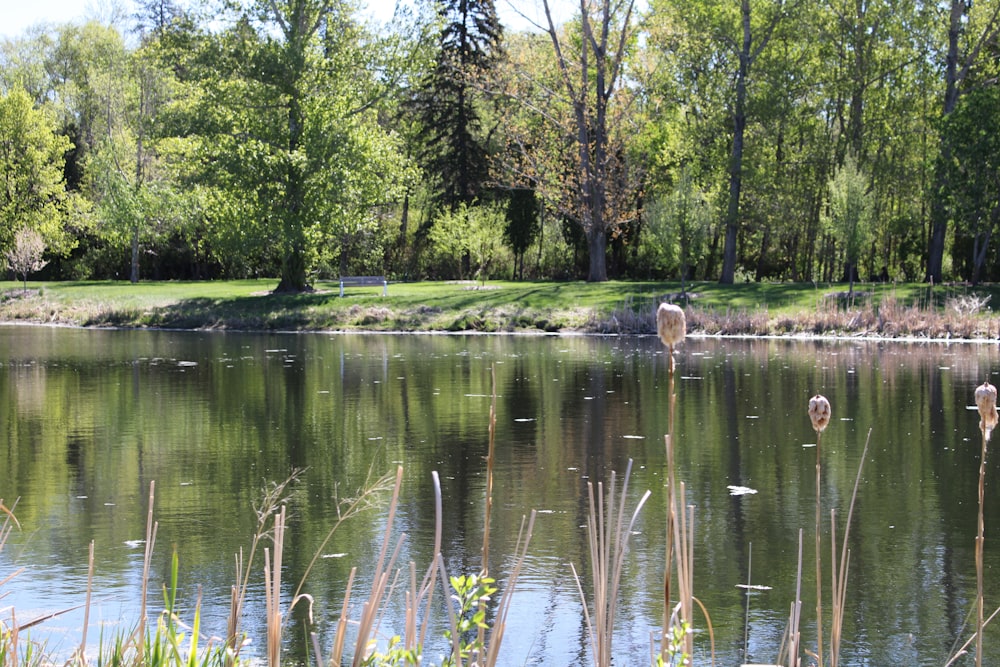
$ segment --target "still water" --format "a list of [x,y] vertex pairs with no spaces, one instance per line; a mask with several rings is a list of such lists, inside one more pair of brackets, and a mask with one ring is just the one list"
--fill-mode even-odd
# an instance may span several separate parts
[[[527,562],[512,602],[502,665],[574,665],[590,663],[581,602],[570,564],[586,579],[590,570],[586,547],[587,487],[633,465],[628,504],[652,492],[635,526],[620,595],[614,643],[617,665],[649,665],[649,642],[662,614],[668,374],[663,347],[653,337],[564,337],[271,334],[99,331],[0,326],[0,497],[15,506],[20,525],[0,554],[0,578],[24,567],[4,588],[2,618],[22,622],[84,602],[89,544],[94,541],[96,564],[90,639],[130,629],[136,623],[150,482],[155,481],[154,515],[158,523],[150,598],[151,614],[160,608],[173,550],[179,555],[181,614],[189,617],[200,592],[205,634],[223,635],[237,552],[247,553],[257,524],[255,509],[266,487],[304,469],[290,499],[284,579],[289,597],[315,555],[320,555],[303,589],[315,598],[312,627],[301,610],[289,620],[287,656],[303,656],[302,638],[310,629],[329,642],[351,566],[358,568],[362,589],[382,542],[387,512],[379,508],[347,521],[321,550],[341,500],[363,486],[369,475],[405,469],[396,534],[406,533],[402,558],[422,572],[431,558],[434,525],[432,471],[440,474],[444,501],[444,557],[450,574],[474,573],[480,566],[492,376],[496,384],[496,463],[490,564],[503,588],[523,516],[539,512]],[[718,665],[774,661],[794,595],[799,531],[804,531],[802,643],[815,647],[814,525],[816,440],[805,412],[809,396],[821,391],[833,404],[834,420],[823,436],[824,578],[829,578],[829,509],[836,509],[840,538],[865,440],[872,433],[854,514],[841,665],[941,665],[974,625],[977,492],[980,440],[973,388],[988,377],[997,385],[1000,356],[995,345],[688,339],[676,354],[677,480],[686,482],[687,502],[695,508],[695,593],[711,614]],[[1000,605],[1000,471],[993,457],[987,464],[986,611]],[[54,655],[67,655],[79,640],[82,610],[52,618],[31,632]],[[246,655],[264,653],[262,561],[254,562],[245,628],[253,640]],[[1000,627],[986,631],[987,664],[1000,664]],[[383,626],[386,635],[401,632],[398,601]],[[708,632],[699,632],[697,664],[708,664]]]

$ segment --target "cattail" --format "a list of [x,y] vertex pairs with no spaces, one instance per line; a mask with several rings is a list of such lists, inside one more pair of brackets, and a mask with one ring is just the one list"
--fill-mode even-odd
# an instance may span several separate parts
[[980,424],[980,428],[988,436],[997,425],[1000,420],[997,408],[997,388],[986,381],[975,389],[975,399],[981,419]]
[[661,303],[658,309],[656,318],[658,335],[663,344],[672,349],[676,345],[685,339],[686,323],[684,312],[679,306],[673,304]]
[[824,396],[817,394],[809,400],[808,412],[813,427],[817,434],[822,432],[828,425],[832,415],[832,411],[830,403]]

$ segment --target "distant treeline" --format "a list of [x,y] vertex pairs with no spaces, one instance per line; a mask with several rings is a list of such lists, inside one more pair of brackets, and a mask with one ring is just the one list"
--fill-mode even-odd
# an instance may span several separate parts
[[[770,280],[994,281],[1000,278],[1000,252],[993,237],[1000,215],[1000,0],[927,2],[745,0],[741,3],[706,0],[588,1],[567,22],[521,31],[504,30],[492,0],[426,0],[400,7],[391,23],[375,25],[349,0],[244,0],[235,2],[140,0],[137,13],[78,24],[38,26],[0,45],[0,251],[19,276],[43,264],[29,261],[41,235],[45,263],[35,276],[63,279],[205,279],[267,276],[280,278],[279,290],[304,291],[318,277],[382,274],[394,279],[523,278]],[[549,16],[567,16],[566,0],[537,0],[552,5]]]

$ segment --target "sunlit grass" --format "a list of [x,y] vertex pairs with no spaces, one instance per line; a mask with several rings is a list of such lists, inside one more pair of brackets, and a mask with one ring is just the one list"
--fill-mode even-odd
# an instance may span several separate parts
[[868,335],[885,337],[964,338],[994,338],[1000,335],[1000,318],[992,316],[990,302],[1000,304],[996,288],[910,284],[862,284],[848,297],[843,285],[804,283],[752,283],[724,286],[713,282],[689,283],[682,296],[679,282],[610,281],[605,283],[567,282],[489,282],[484,285],[458,282],[391,283],[385,298],[380,287],[351,287],[341,299],[336,281],[318,281],[312,293],[273,295],[274,279],[200,282],[29,282],[26,293],[19,282],[0,282],[0,321],[99,326],[245,330],[422,331],[654,333],[654,307],[665,300],[685,306],[690,332],[711,335]]

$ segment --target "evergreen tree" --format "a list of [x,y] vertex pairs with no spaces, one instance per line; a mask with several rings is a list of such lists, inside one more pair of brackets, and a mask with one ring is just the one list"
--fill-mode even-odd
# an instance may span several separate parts
[[493,0],[438,0],[438,12],[442,22],[437,58],[432,68],[421,83],[414,101],[421,128],[419,138],[423,147],[422,163],[438,182],[437,203],[453,211],[461,203],[470,204],[480,195],[488,174],[488,150],[482,127],[475,82],[493,67],[502,54],[502,31]]

